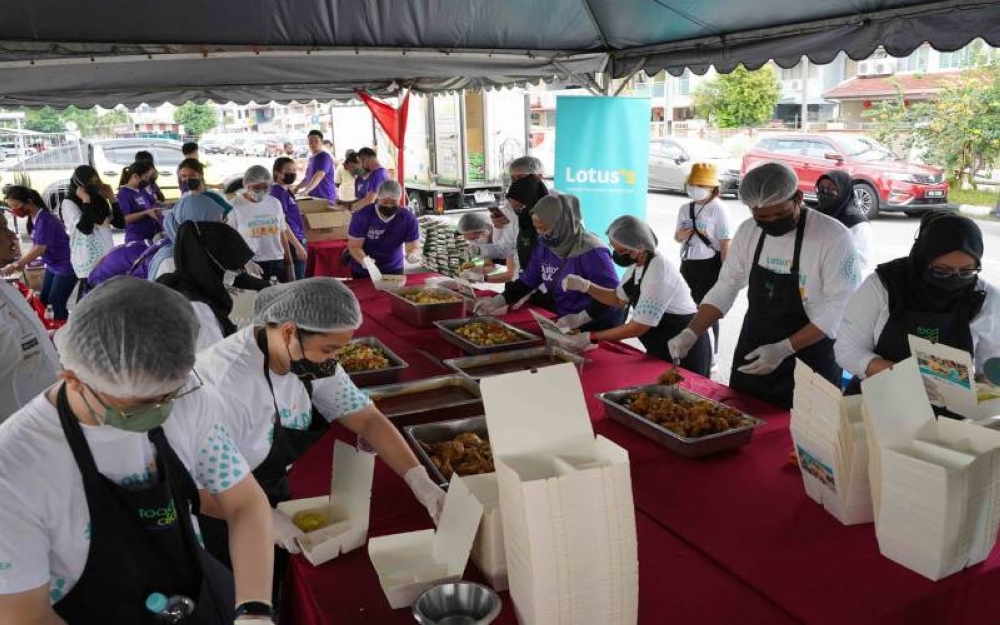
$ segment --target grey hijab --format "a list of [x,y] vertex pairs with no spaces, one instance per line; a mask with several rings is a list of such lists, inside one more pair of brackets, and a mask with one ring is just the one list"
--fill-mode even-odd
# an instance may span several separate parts
[[[566,259],[577,257],[591,250],[604,247],[604,243],[594,234],[584,229],[582,222],[579,200],[576,196],[564,194],[544,196],[532,209],[532,215],[551,229],[547,236],[539,235],[539,242],[546,246],[559,258]],[[550,237],[554,242],[549,243]]]

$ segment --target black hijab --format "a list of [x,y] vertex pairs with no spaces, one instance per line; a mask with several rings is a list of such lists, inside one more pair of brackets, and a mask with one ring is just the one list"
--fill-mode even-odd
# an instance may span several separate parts
[[825,206],[821,203],[818,208],[820,212],[841,222],[845,227],[849,228],[869,220],[857,205],[853,189],[853,185],[850,175],[842,170],[832,170],[818,177],[817,184],[825,178],[834,183],[838,190],[838,197],[839,203],[831,207]]
[[985,291],[978,286],[978,280],[974,279],[968,286],[956,291],[942,289],[928,280],[926,275],[928,266],[934,259],[954,251],[961,251],[973,257],[980,266],[984,250],[982,234],[977,224],[969,218],[946,211],[931,211],[924,214],[914,243],[909,256],[891,261],[878,266],[876,272],[888,292],[890,314],[895,317],[901,315],[908,309],[931,313],[941,313],[953,311],[957,314],[967,311],[968,320],[973,319],[981,310],[985,297]]
[[233,305],[232,299],[223,281],[225,270],[238,272],[253,258],[253,252],[239,233],[228,225],[216,222],[197,222],[189,221],[182,224],[178,230],[174,246],[175,271],[160,277],[157,281],[185,295],[190,301],[205,303],[211,308],[222,329],[224,336],[232,335],[237,329],[229,318]]
[[527,267],[537,241],[537,232],[533,224],[531,211],[539,199],[549,194],[546,184],[533,176],[527,176],[512,182],[506,194],[506,198],[513,199],[525,205],[518,214],[519,231],[517,241],[518,260],[522,269]]

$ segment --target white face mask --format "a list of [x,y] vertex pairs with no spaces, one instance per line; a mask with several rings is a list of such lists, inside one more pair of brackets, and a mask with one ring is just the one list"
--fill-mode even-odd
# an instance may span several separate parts
[[253,202],[258,203],[263,202],[267,194],[267,190],[257,190],[249,189],[246,194],[249,199]]
[[697,202],[707,199],[711,194],[710,190],[698,186],[686,185],[686,192],[689,198]]

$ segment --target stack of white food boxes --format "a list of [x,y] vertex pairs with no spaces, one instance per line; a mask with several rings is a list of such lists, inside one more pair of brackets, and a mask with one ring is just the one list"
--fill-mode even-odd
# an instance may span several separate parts
[[447,219],[435,216],[424,216],[419,218],[421,235],[423,242],[423,265],[427,270],[435,271],[448,276],[457,276],[461,270],[461,266],[468,248],[463,236],[458,232],[454,223]]
[[510,593],[522,625],[630,624],[638,620],[638,567],[635,517],[627,451],[602,437],[594,437],[579,377],[572,363],[529,371],[485,378],[481,385],[498,481]]
[[465,476],[461,478],[472,493],[483,507],[483,517],[472,550],[471,557],[490,585],[494,590],[503,591],[508,589],[507,563],[505,555],[499,489],[496,473]]
[[797,360],[794,376],[795,386],[790,428],[806,493],[842,523],[848,525],[872,522],[873,513],[868,473],[868,454],[860,396],[844,397],[839,389],[802,362]]
[[912,357],[866,380],[862,384],[865,420],[871,447],[870,475],[875,509],[876,533],[882,555],[932,580],[937,580],[984,561],[994,547],[1000,523],[1000,433],[968,422],[935,417],[924,389],[917,357]]

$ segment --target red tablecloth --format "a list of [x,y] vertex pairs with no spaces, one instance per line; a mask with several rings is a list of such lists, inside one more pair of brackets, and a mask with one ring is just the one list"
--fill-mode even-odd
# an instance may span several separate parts
[[349,266],[341,262],[341,255],[347,248],[347,240],[328,240],[330,241],[309,242],[307,248],[306,277],[327,277],[350,278],[351,274]]

